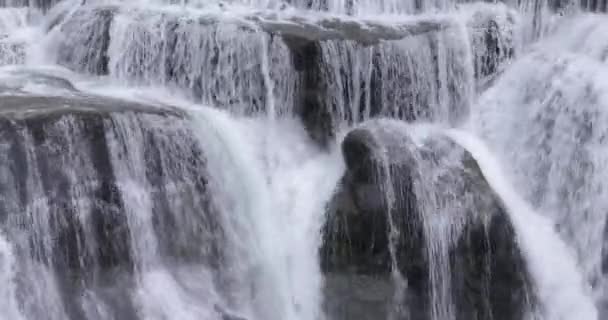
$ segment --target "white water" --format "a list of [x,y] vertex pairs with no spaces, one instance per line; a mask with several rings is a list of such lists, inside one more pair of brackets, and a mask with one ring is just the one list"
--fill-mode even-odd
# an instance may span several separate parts
[[237,266],[241,269],[249,269],[247,281],[254,281],[252,313],[255,319],[321,319],[321,280],[316,249],[320,246],[320,230],[324,205],[329,199],[338,179],[342,173],[342,162],[335,153],[325,154],[312,145],[300,124],[288,119],[277,121],[266,119],[236,119],[217,111],[204,109],[192,111],[196,120],[195,128],[200,134],[205,149],[210,155],[208,164],[212,175],[214,192],[221,197],[224,207],[222,211],[226,219],[236,219],[237,229],[235,233],[237,244],[250,261],[240,261],[251,265]]
[[[471,54],[474,44],[470,42],[470,35],[475,32],[468,30],[466,24],[474,13],[500,16],[508,14],[507,8],[502,7],[494,12],[487,12],[485,6],[468,6],[458,13],[448,17],[453,26],[431,37],[414,37],[396,41],[383,43],[376,47],[363,47],[355,42],[329,41],[321,46],[321,59],[326,65],[325,71],[332,80],[327,83],[328,91],[322,96],[326,104],[336,106],[332,115],[337,126],[345,130],[360,122],[379,116],[409,120],[414,116],[419,120],[431,121],[453,126],[467,118],[469,107],[474,98],[473,58]],[[383,79],[377,89],[371,87],[377,77]],[[346,78],[341,75],[346,72],[350,77]]]
[[454,300],[451,289],[450,250],[457,242],[463,228],[468,217],[465,210],[476,207],[466,194],[457,194],[461,183],[453,178],[450,169],[461,166],[459,153],[440,156],[436,160],[425,159],[421,154],[426,147],[425,145],[426,140],[438,135],[440,126],[424,124],[407,125],[403,123],[394,123],[393,127],[404,136],[410,136],[414,145],[411,151],[416,163],[414,190],[425,234],[426,256],[429,261],[430,299],[431,303],[430,320],[456,320]]
[[[177,4],[188,7],[203,8],[217,7],[219,5],[237,7],[251,7],[268,9],[283,9],[291,7],[299,9],[307,9],[328,11],[333,13],[362,15],[379,14],[410,14],[428,10],[441,10],[452,9],[461,1],[447,0],[426,0],[422,1],[410,0],[299,0],[293,0],[289,1],[283,0],[199,0],[140,0],[138,1],[128,1],[140,4],[152,4],[156,5]],[[121,0],[107,1],[105,2],[128,2],[125,0]]]
[[[320,230],[324,220],[324,208],[344,170],[338,150],[323,151],[312,142],[298,120],[284,117],[279,119],[263,116],[251,118],[233,116],[225,112],[193,104],[169,95],[165,92],[146,89],[123,90],[113,85],[96,86],[84,83],[78,86],[101,94],[146,101],[159,101],[163,103],[182,106],[192,116],[192,127],[205,153],[214,203],[218,205],[228,239],[225,245],[230,256],[229,269],[233,290],[228,300],[224,300],[216,287],[206,276],[188,280],[206,284],[206,301],[194,301],[176,281],[174,276],[157,260],[156,237],[149,224],[151,205],[145,181],[137,181],[145,176],[138,168],[129,168],[129,163],[141,163],[142,150],[129,150],[125,156],[115,149],[115,164],[127,163],[127,167],[114,169],[122,179],[121,191],[131,215],[130,228],[135,235],[132,240],[141,270],[140,282],[136,297],[145,319],[163,319],[167,317],[183,319],[216,319],[214,304],[234,313],[255,319],[295,320],[322,319],[322,291],[323,281],[319,268],[318,248],[321,244]],[[120,137],[113,138],[141,141],[141,137],[133,136],[129,123],[125,123]],[[206,270],[198,268],[197,273],[206,274]]]
[[38,30],[31,26],[30,21],[36,18],[40,18],[39,13],[35,10],[27,8],[0,8],[0,66],[16,64],[22,64],[26,62],[27,46],[34,35]]
[[2,285],[0,288],[0,319],[5,320],[25,320],[19,309],[19,305],[16,299],[16,290],[15,277],[17,265],[16,264],[16,259],[13,253],[12,245],[6,240],[2,233],[0,233],[0,282]]
[[602,258],[605,253],[604,239],[608,208],[605,178],[608,155],[605,151],[606,122],[608,118],[608,64],[608,39],[605,32],[608,25],[604,16],[585,15],[566,20],[556,31],[555,35],[536,45],[531,52],[514,63],[498,83],[481,97],[471,119],[471,130],[484,139],[495,154],[511,166],[505,169],[522,196],[535,208],[553,220],[562,236],[575,251],[577,260],[585,277],[592,285],[597,299],[605,300],[606,285],[602,269]]
[[[190,80],[195,77],[215,80],[222,91],[214,96],[215,84],[206,81],[202,99],[205,104],[221,106],[231,111],[251,107],[255,95],[263,92],[269,117],[239,118],[200,105],[187,107],[194,120],[193,127],[207,155],[214,195],[222,205],[221,212],[227,227],[233,252],[231,270],[235,283],[243,288],[228,301],[223,301],[212,285],[206,288],[207,303],[193,299],[168,268],[158,261],[156,237],[150,223],[151,195],[146,193],[146,181],[138,181],[146,174],[133,167],[114,168],[124,179],[120,187],[128,211],[140,276],[136,296],[143,315],[148,319],[212,319],[217,316],[212,303],[226,304],[228,309],[255,319],[274,320],[309,320],[322,318],[321,305],[322,276],[319,270],[317,252],[323,208],[343,170],[337,150],[325,153],[315,147],[297,121],[289,118],[271,119],[276,115],[293,109],[286,101],[293,93],[289,84],[293,75],[281,69],[271,74],[273,67],[288,65],[287,56],[269,57],[267,37],[239,35],[233,27],[224,28],[239,39],[223,39],[217,35],[202,42],[220,44],[225,53],[221,58],[219,72],[208,72],[202,66],[213,57],[206,55],[210,49],[204,45],[192,54],[189,39],[203,36],[186,27],[180,30],[177,57],[190,73],[175,81],[178,85],[195,86]],[[460,133],[454,133],[455,138],[474,154],[491,184],[509,208],[520,240],[544,304],[544,320],[597,319],[597,313],[572,254],[553,229],[551,222],[535,213],[507,183],[490,154],[474,139],[463,138]],[[163,47],[162,15],[143,21],[126,14],[118,17],[112,26],[112,33],[119,35],[110,45],[110,73],[114,78],[114,85],[143,83],[134,81],[136,76],[146,85],[168,85],[158,58],[151,49]],[[470,64],[454,71],[472,60],[463,30],[459,28],[456,33],[448,33],[440,44],[440,56],[443,61],[438,87],[431,90],[437,94],[440,117],[446,118],[449,113],[448,80],[462,81],[465,105],[472,101]],[[383,1],[379,2],[361,1],[355,11],[359,14],[413,12],[413,4],[409,2]],[[430,52],[423,50],[410,54],[402,68],[415,68],[421,74],[429,73]],[[233,81],[240,76],[236,71],[261,67],[264,78],[240,78],[242,87]],[[436,320],[449,313],[445,289],[433,301],[441,301],[434,313]],[[371,51],[364,51],[352,68],[368,77],[371,71],[360,67],[368,64]],[[338,55],[335,47],[324,46],[326,56],[334,59],[332,67],[336,68],[348,59]],[[128,150],[127,160],[137,163],[145,160],[141,150]],[[10,260],[10,264],[0,264],[0,277],[14,278]],[[206,270],[196,269],[197,282],[212,284]],[[585,43],[596,44],[604,29],[597,27]],[[331,1],[330,11],[342,13],[347,11],[343,2]],[[15,298],[6,304],[15,316],[9,319],[20,319]],[[257,7],[278,6],[277,2],[243,2]],[[235,64],[232,59],[235,52],[246,53],[241,57],[247,64]],[[31,42],[40,41],[39,34],[29,33],[23,38]],[[10,257],[10,246],[0,242],[0,261],[4,251]],[[437,84],[428,78],[428,83],[418,84],[422,91]],[[129,131],[123,133],[126,139],[142,140]],[[436,243],[441,259],[446,243]],[[26,20],[21,18],[15,24],[9,12],[7,20],[13,26]],[[603,57],[604,51],[598,46],[593,56]],[[121,96],[122,92],[105,90],[106,95]],[[1,294],[15,295],[9,285]],[[442,8],[449,5],[438,2],[427,5]],[[162,95],[157,99],[170,102],[177,100]],[[432,276],[440,279],[442,269],[438,268]],[[353,106],[341,101],[342,110]],[[455,62],[446,58],[450,53],[456,56]],[[83,24],[83,29],[96,27],[92,24]],[[235,103],[233,96],[245,97]],[[89,84],[77,83],[77,87],[84,88]],[[353,96],[356,102],[360,95],[357,91]],[[496,99],[504,96],[495,90]],[[437,261],[441,268],[446,261]],[[178,101],[183,107],[189,103]]]
[[[313,25],[322,16],[329,22],[336,18],[346,28],[349,23],[361,23],[365,29],[365,22],[348,17],[307,12],[288,12],[260,11],[254,8],[183,10],[174,5],[144,7],[126,4],[120,7],[109,28],[108,66],[105,72],[118,83],[133,86],[149,85],[166,87],[179,95],[184,95],[205,105],[218,106],[238,115],[263,114],[289,114],[295,112],[294,99],[300,74],[292,67],[291,55],[286,45],[262,32],[252,19],[260,15],[270,21],[283,23],[285,28],[300,20]],[[473,60],[469,38],[474,28],[466,24],[477,14],[500,21],[506,33],[512,26],[506,17],[512,14],[505,6],[468,5],[463,6],[459,12],[447,15],[395,16],[388,18],[378,16],[369,21],[399,30],[399,23],[415,22],[420,19],[449,21],[451,27],[436,36],[428,37],[424,36],[384,43],[378,48],[363,47],[353,42],[335,41],[322,42],[319,60],[323,62],[318,68],[332,78],[324,95],[325,104],[335,104],[338,110],[332,114],[338,124],[352,124],[378,114],[406,119],[403,109],[411,109],[416,116],[430,120],[454,124],[466,117],[470,103],[474,97]],[[42,43],[51,52],[43,62],[61,64],[85,73],[99,73],[101,58],[99,53],[105,25],[95,10],[89,8],[72,13],[74,18],[52,32]],[[384,79],[381,88],[370,88],[373,77]],[[212,21],[217,19],[221,22],[202,27],[196,21]],[[348,80],[341,75],[345,72],[349,75]],[[363,104],[365,112],[357,112]],[[409,108],[402,107],[406,100]],[[411,84],[403,87],[403,81]]]
[[500,164],[484,144],[474,136],[462,131],[453,130],[448,132],[450,137],[469,151],[476,160],[485,177],[492,188],[501,198],[508,211],[518,239],[518,243],[524,254],[542,305],[542,319],[553,320],[586,319],[591,320],[598,319],[598,313],[590,294],[590,289],[582,276],[572,252],[555,230],[552,221],[534,211],[519,195],[509,182],[507,176],[503,174]]
[[[146,178],[146,167],[140,165],[145,162],[143,131],[139,130],[136,118],[124,116],[117,116],[114,120],[117,124],[114,135],[108,137],[110,141],[116,141],[110,149],[114,171],[119,178],[118,186],[125,208],[130,236],[131,249],[135,262],[135,270],[137,277],[134,298],[142,317],[146,319],[159,320],[170,318],[177,318],[186,320],[207,319],[214,319],[215,313],[212,306],[214,300],[212,296],[199,303],[194,303],[195,297],[187,294],[183,288],[179,286],[174,277],[160,261],[157,236],[152,224],[153,202],[151,188]],[[124,145],[130,146],[129,150],[121,150]],[[198,272],[204,274],[205,270],[201,268]]]
[[[221,205],[220,210],[229,239],[225,249],[231,253],[230,272],[234,279],[231,297],[226,300],[214,283],[213,275],[201,266],[194,266],[189,270],[175,271],[160,260],[157,235],[152,226],[152,196],[144,168],[136,165],[144,163],[143,138],[133,118],[118,116],[112,120],[119,123],[115,132],[107,137],[110,141],[113,169],[119,178],[118,186],[128,214],[129,239],[136,265],[136,286],[132,297],[140,315],[146,319],[221,319],[215,309],[218,305],[224,310],[253,319],[322,319],[322,292],[323,281],[319,268],[318,250],[321,240],[319,231],[324,220],[324,207],[344,169],[337,149],[328,153],[315,146],[299,122],[294,119],[237,118],[216,110],[178,100],[160,93],[147,90],[122,90],[109,86],[96,88],[98,94],[177,103],[187,108],[193,118],[192,127],[205,151],[214,201]],[[112,319],[104,311],[104,305],[91,295],[83,304],[101,319]],[[40,300],[61,306],[57,289],[52,287]],[[42,272],[38,275],[46,281],[53,281],[53,276]],[[7,268],[2,268],[1,276],[11,276]],[[78,87],[85,88],[91,84],[77,83]],[[127,150],[121,150],[124,145],[134,146]],[[40,230],[40,235],[46,235],[48,231]],[[183,280],[191,287],[184,287]]]

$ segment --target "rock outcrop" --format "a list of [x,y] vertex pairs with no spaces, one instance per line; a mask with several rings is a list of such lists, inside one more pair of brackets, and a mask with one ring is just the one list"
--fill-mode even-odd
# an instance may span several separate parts
[[[376,319],[391,314],[400,319],[424,319],[451,314],[457,319],[523,319],[532,298],[529,289],[529,279],[525,263],[515,240],[513,227],[500,199],[496,196],[485,180],[475,161],[468,152],[438,132],[424,133],[425,129],[387,120],[376,120],[364,124],[349,133],[341,145],[348,170],[329,208],[327,222],[324,231],[324,244],[321,250],[322,268],[328,278],[326,291],[328,312],[335,319],[348,319],[360,311],[354,309],[366,304],[374,312],[359,319]],[[364,295],[360,294],[362,287],[378,288]],[[399,283],[396,273],[406,279],[406,284]],[[358,289],[353,287],[367,282]]]
[[608,1],[606,0],[581,0],[580,4],[582,8],[593,12],[608,12]]
[[[195,100],[239,114],[267,113],[299,115],[313,138],[324,145],[331,141],[340,128],[378,115],[409,120],[419,119],[453,124],[459,122],[467,115],[475,84],[474,64],[480,80],[499,70],[499,65],[512,55],[512,33],[515,26],[514,14],[503,5],[470,7],[462,10],[473,10],[467,27],[455,15],[409,16],[389,22],[319,14],[294,14],[289,11],[256,11],[235,16],[217,13],[203,15],[168,10],[86,5],[69,15],[59,16],[51,32],[57,34],[60,63],[74,70],[97,74],[108,74],[129,82],[149,84],[163,84],[180,89]],[[469,47],[469,33],[473,39],[474,49]]]
[[[108,307],[106,311],[118,318],[135,318],[131,295],[134,270],[141,268],[140,248],[133,239],[144,237],[146,232],[156,233],[158,256],[172,263],[201,263],[217,271],[222,261],[221,245],[222,230],[207,190],[206,160],[195,135],[190,131],[187,116],[179,110],[166,106],[155,106],[86,94],[78,91],[67,80],[28,72],[17,72],[13,78],[2,78],[0,106],[0,195],[0,226],[15,245],[25,273],[51,272],[55,274],[67,314],[72,319],[84,319],[86,295],[93,294]],[[27,93],[32,83],[43,84],[53,88],[58,95]]]

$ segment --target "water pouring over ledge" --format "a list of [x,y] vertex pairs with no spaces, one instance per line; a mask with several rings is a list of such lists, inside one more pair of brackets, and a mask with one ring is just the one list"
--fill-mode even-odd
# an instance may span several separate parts
[[[6,298],[0,317],[32,319],[354,319],[572,319],[596,319],[602,293],[584,265],[570,238],[556,236],[549,219],[545,231],[532,234],[516,218],[519,200],[504,196],[504,176],[488,173],[486,156],[477,157],[477,143],[464,149],[431,129],[368,120],[385,116],[407,122],[434,122],[439,128],[459,126],[477,112],[475,87],[486,96],[501,97],[497,90],[509,76],[510,61],[528,61],[517,56],[535,48],[517,44],[524,12],[493,4],[460,6],[435,4],[392,6],[388,2],[359,12],[346,6],[365,8],[366,3],[310,3],[312,11],[293,10],[277,3],[236,2],[183,12],[191,3],[149,5],[87,1],[83,6],[58,5],[40,25],[27,13],[24,20],[36,30],[21,37],[23,61],[2,62],[13,66],[2,69],[2,199],[2,276]],[[543,269],[552,257],[564,267],[548,273]],[[526,209],[526,222],[538,214]],[[552,243],[550,258],[542,245]],[[601,39],[601,20],[594,28]],[[346,167],[338,152],[340,141]]]

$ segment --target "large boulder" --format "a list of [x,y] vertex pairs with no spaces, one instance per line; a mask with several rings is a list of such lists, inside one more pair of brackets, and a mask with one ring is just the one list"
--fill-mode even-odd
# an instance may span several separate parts
[[[365,123],[348,133],[342,144],[347,171],[329,208],[324,233],[324,243],[321,249],[322,268],[327,278],[326,287],[327,311],[333,319],[384,319],[389,313],[399,319],[426,319],[450,317],[457,319],[522,319],[528,310],[531,299],[527,269],[515,239],[513,227],[501,201],[486,182],[474,159],[468,152],[435,130],[387,120],[375,120]],[[374,289],[363,295],[361,290],[366,287]]]
[[473,76],[466,52],[470,49],[464,45],[463,38],[467,36],[457,28],[429,29],[417,35],[412,35],[396,40],[386,40],[373,45],[352,41],[313,41],[304,46],[292,48],[292,52],[299,64],[297,69],[300,80],[296,110],[315,139],[323,144],[332,141],[337,132],[345,127],[376,116],[396,118],[409,121],[422,120],[456,124],[467,115],[469,102],[472,97]]
[[299,81],[296,101],[294,106],[314,139],[323,144],[333,140],[338,131],[353,124],[378,116],[402,119],[408,121],[419,120],[437,122],[454,125],[466,118],[474,93],[474,86],[483,89],[501,69],[502,65],[514,55],[514,35],[516,28],[516,12],[501,4],[473,6],[461,6],[460,10],[465,17],[463,25],[461,20],[447,17],[409,17],[403,19],[411,21],[393,29],[387,26],[382,28],[363,20],[357,20],[362,25],[379,33],[368,41],[368,35],[344,20],[340,26],[348,36],[327,39],[308,31],[307,37],[297,37],[297,42],[290,37],[285,37],[293,58]]
[[[178,109],[86,94],[78,91],[68,80],[30,71],[16,71],[0,76],[0,150],[0,227],[14,246],[19,260],[19,289],[22,296],[41,290],[42,279],[55,279],[61,301],[53,309],[63,305],[68,319],[92,319],[86,304],[106,305],[105,313],[121,319],[137,319],[131,293],[137,282],[134,276],[144,269],[157,268],[156,264],[199,264],[214,272],[222,268],[222,229],[207,189],[206,160],[196,137],[191,131],[187,115]],[[28,317],[44,318],[50,307],[45,305],[53,293],[39,292],[31,296],[32,305],[27,308]],[[43,87],[44,94],[32,92]],[[94,296],[97,302],[86,300]]]

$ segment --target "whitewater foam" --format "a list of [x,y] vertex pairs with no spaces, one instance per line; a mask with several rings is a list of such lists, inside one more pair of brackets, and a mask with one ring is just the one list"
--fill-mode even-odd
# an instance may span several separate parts
[[598,313],[590,293],[590,289],[586,283],[578,266],[573,252],[558,235],[551,220],[535,212],[517,193],[502,172],[501,166],[484,144],[473,135],[457,130],[449,130],[448,135],[471,153],[476,160],[486,179],[495,192],[499,195],[505,205],[514,226],[519,245],[524,254],[541,303],[543,319],[552,320],[567,320],[578,319],[593,320],[598,319]]
[[194,128],[198,133],[209,160],[208,164],[215,196],[219,197],[226,225],[232,226],[231,239],[239,249],[236,268],[242,270],[241,275],[252,275],[239,281],[251,281],[255,291],[250,293],[251,309],[255,319],[321,319],[321,293],[322,279],[319,268],[318,249],[320,242],[320,227],[323,220],[324,205],[329,198],[342,171],[341,162],[335,152],[327,155],[312,144],[303,128],[294,120],[285,119],[274,121],[266,117],[255,119],[238,119],[212,109],[190,110],[195,120]]

